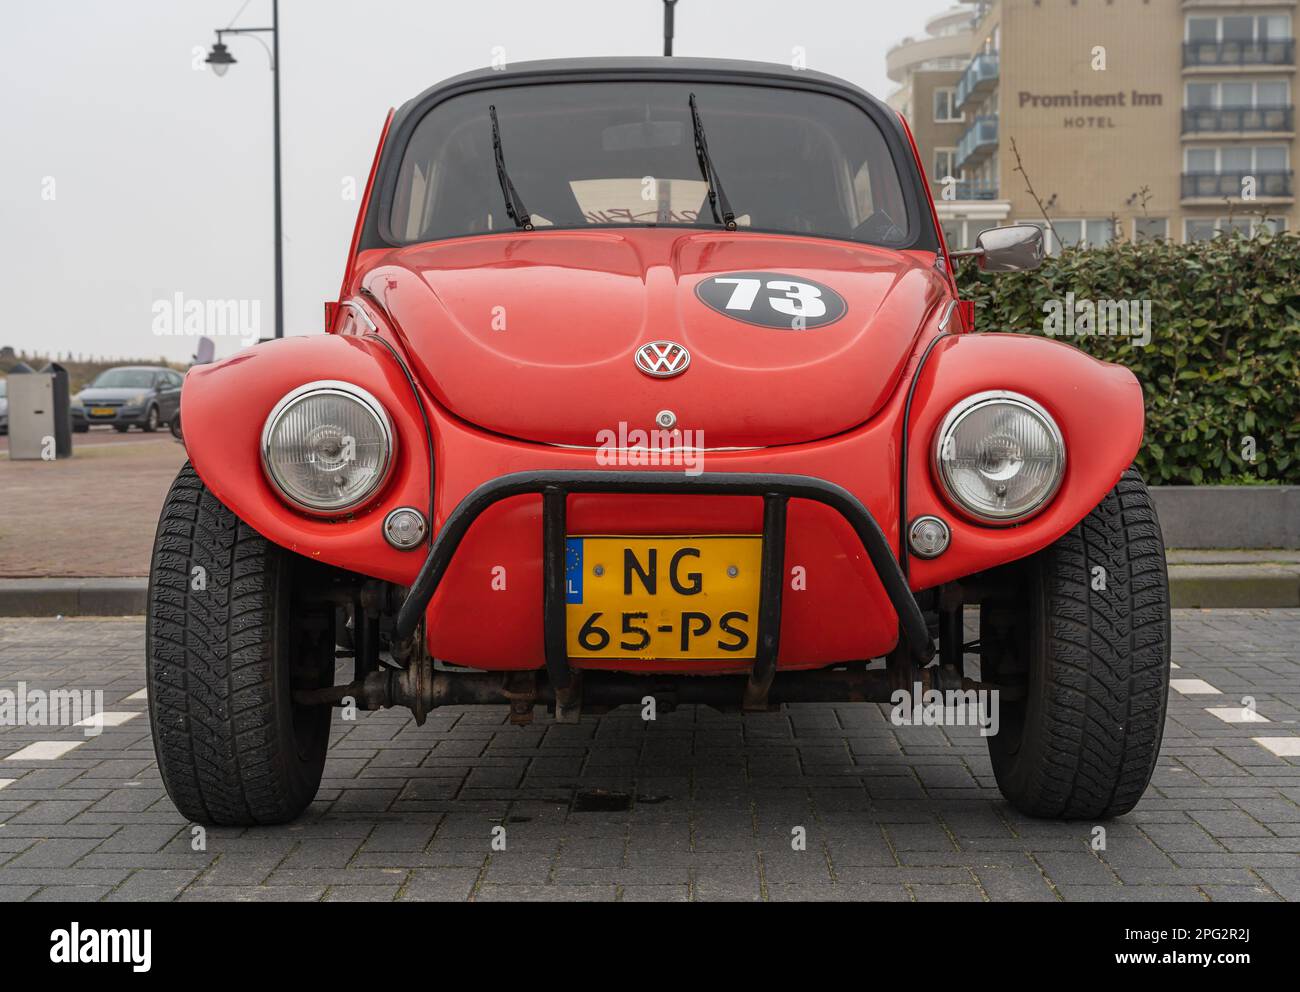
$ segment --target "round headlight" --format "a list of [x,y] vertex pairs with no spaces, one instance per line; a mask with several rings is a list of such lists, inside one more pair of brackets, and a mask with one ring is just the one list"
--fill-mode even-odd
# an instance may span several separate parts
[[317,381],[300,386],[282,398],[267,418],[262,437],[262,460],[268,478],[290,503],[310,513],[326,516],[341,515],[363,503],[384,484],[393,463],[395,436],[389,415],[374,396],[352,384],[336,381]]
[[1027,518],[1044,506],[1058,489],[1065,469],[1065,448],[1059,428],[1045,409],[1025,396],[1005,391],[991,391],[973,395],[954,406],[945,419],[936,437],[935,458],[936,473],[951,501],[980,520],[997,523],[1010,523]]

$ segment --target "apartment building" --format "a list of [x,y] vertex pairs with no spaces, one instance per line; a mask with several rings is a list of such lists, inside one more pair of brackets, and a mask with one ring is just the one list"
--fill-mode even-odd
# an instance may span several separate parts
[[[905,40],[888,54],[888,72],[900,87],[888,100],[913,126],[950,245],[967,247],[982,229],[1006,222],[1043,223],[1043,209],[1052,219],[1052,251],[1063,243],[1095,245],[1119,238],[1165,237],[1180,241],[1207,238],[1231,226],[1246,233],[1297,228],[1292,164],[1296,153],[1296,0],[969,0],[926,25],[927,37]],[[968,45],[964,65],[955,72],[950,49],[959,42]]]

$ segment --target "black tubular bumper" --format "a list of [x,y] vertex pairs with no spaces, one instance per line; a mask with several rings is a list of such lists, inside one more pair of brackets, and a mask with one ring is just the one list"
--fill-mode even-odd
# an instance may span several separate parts
[[769,681],[776,668],[784,575],[786,505],[790,498],[811,500],[838,511],[854,528],[899,618],[900,635],[912,659],[923,666],[933,656],[925,618],[879,525],[861,501],[837,484],[809,476],[754,473],[702,473],[693,477],[677,472],[631,471],[538,471],[517,472],[488,481],[465,496],[437,533],[425,560],[398,613],[395,635],[401,641],[415,632],[467,530],[483,511],[499,501],[519,495],[538,494],[543,497],[542,540],[546,669],[552,683],[561,690],[569,685],[564,578],[567,495],[575,494],[745,495],[764,498],[762,568],[756,654],[752,679]]

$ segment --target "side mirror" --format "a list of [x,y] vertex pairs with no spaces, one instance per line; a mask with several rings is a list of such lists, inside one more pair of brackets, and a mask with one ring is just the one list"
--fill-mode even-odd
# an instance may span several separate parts
[[1045,257],[1045,241],[1042,229],[1032,225],[1017,225],[987,230],[979,235],[974,249],[949,253],[952,258],[978,257],[980,270],[986,272],[1029,271],[1040,267]]

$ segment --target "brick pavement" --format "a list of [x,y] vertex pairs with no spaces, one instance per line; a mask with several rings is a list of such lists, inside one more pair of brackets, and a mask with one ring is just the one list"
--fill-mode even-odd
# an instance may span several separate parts
[[51,461],[8,461],[7,452],[0,451],[0,577],[53,576],[148,576],[154,533],[165,494],[185,458],[184,447],[165,430],[151,435],[136,431],[121,435],[96,428],[87,434],[74,434],[73,458]]
[[[337,721],[321,796],[299,823],[271,829],[208,829],[203,846],[167,800],[156,772],[143,697],[143,620],[0,620],[0,688],[99,688],[119,724],[88,740],[78,728],[0,728],[0,900],[809,900],[1300,900],[1300,756],[1279,756],[1300,733],[1300,610],[1188,611],[1175,612],[1175,676],[1189,693],[1172,692],[1163,752],[1153,784],[1134,813],[1106,824],[1105,850],[1093,850],[1093,824],[1033,821],[1013,811],[995,790],[984,743],[973,729],[894,728],[878,705],[800,705],[779,713],[741,716],[686,706],[647,725],[633,708],[559,727],[543,714],[529,729],[509,726],[504,707],[437,710],[421,729],[402,710],[360,715],[355,723]],[[82,743],[56,759],[19,761],[3,757],[47,740]],[[1239,722],[1244,695],[1266,721]],[[806,830],[806,851],[791,850],[792,830]],[[504,828],[505,850],[492,850],[494,828]],[[1219,693],[1193,693],[1196,679]]]

